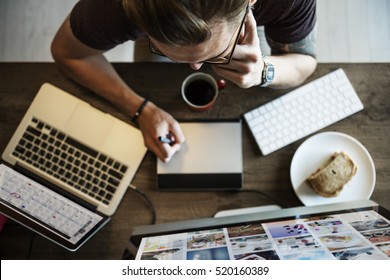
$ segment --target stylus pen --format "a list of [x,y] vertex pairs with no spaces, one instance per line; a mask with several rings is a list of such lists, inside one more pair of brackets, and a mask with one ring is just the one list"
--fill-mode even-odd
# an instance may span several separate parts
[[164,137],[165,136],[159,136],[158,139],[160,142],[170,144],[168,145],[172,145],[174,142],[172,138],[172,134],[168,134]]

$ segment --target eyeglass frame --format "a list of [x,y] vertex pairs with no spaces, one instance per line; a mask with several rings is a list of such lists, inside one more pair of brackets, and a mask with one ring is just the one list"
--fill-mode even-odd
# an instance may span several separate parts
[[[238,32],[234,42],[232,50],[226,55],[227,56],[213,58],[210,60],[203,61],[197,63],[214,64],[229,64],[232,58],[235,48],[238,43],[242,29],[244,25],[247,14],[249,10],[249,3],[248,3],[243,19],[238,29]],[[155,47],[149,37],[149,49],[151,53],[161,56],[166,57],[168,57],[160,51],[160,50]],[[212,59],[219,59],[219,61],[215,61]]]

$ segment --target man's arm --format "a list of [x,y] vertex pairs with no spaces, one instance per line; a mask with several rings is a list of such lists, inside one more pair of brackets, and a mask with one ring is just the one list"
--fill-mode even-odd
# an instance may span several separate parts
[[[247,88],[260,85],[262,81],[262,73],[264,66],[257,30],[256,22],[251,10],[245,22],[245,30],[244,35],[240,40],[234,52],[232,61],[228,64],[224,65],[214,65],[213,68],[217,74],[233,82],[243,88]],[[315,49],[315,30],[314,33],[299,42],[291,44],[279,44],[275,42],[269,43],[274,53],[266,59],[275,66],[275,77],[273,83],[268,87],[275,88],[287,88],[296,86],[300,84],[313,73],[316,67],[316,59],[311,55]]]
[[[133,116],[144,100],[125,83],[104,56],[102,51],[90,48],[82,43],[74,36],[70,26],[69,16],[58,31],[52,43],[51,49],[54,60],[61,70],[72,79],[108,100],[130,116]],[[173,117],[150,102],[149,102],[138,119],[138,123],[142,132],[144,137],[145,145],[150,149],[163,161],[168,161],[175,152],[179,149],[181,144],[184,140],[184,136],[177,122]],[[165,135],[170,131],[175,137],[176,144],[172,146],[166,145],[162,145],[158,140],[158,135]]]
[[55,36],[51,46],[52,55],[57,65],[64,73],[77,82],[110,101],[124,112],[128,114],[134,113],[144,100],[130,89],[119,76],[111,64],[105,58],[102,51],[90,48],[79,41],[73,34],[70,27],[69,16],[62,25]]
[[267,37],[267,41],[273,54],[267,59],[274,64],[276,69],[275,80],[270,86],[272,88],[285,88],[297,86],[313,73],[317,64],[315,57],[316,57],[316,28],[314,28],[308,36],[298,42],[290,44],[284,44],[273,41],[271,38]]

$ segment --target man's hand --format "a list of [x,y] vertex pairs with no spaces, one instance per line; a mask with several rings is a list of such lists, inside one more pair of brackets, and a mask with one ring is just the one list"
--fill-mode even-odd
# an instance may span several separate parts
[[[289,44],[283,44],[275,42],[268,38],[271,49],[277,54],[266,58],[275,66],[275,79],[269,87],[274,88],[289,88],[297,86],[304,82],[314,71],[317,65],[315,57],[315,28],[310,34],[300,41]],[[249,11],[245,21],[244,31],[235,49],[231,62],[228,64],[212,65],[214,71],[220,76],[231,81],[244,89],[261,84],[262,74],[264,66],[260,44],[257,32],[257,25],[251,10]]]
[[[143,134],[145,146],[153,152],[158,158],[164,162],[168,162],[175,153],[180,150],[181,146],[184,142],[185,138],[178,122],[169,114],[156,106],[152,102],[148,102],[142,113],[138,119],[139,126]],[[163,143],[158,140],[159,136],[165,136],[171,133],[173,144]]]
[[251,10],[247,14],[244,26],[244,33],[242,37],[236,46],[231,62],[228,64],[213,65],[215,72],[219,75],[229,80],[243,88],[247,88],[258,85],[260,84],[264,65],[260,48],[260,44],[257,32],[256,22]]

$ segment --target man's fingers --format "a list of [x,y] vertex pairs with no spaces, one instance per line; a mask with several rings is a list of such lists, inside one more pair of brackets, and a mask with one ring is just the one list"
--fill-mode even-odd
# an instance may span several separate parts
[[259,45],[260,45],[258,36],[257,31],[257,27],[255,19],[251,11],[249,11],[245,21],[244,31],[244,35],[242,37],[239,41],[235,49],[233,56],[233,60],[240,60],[247,61],[248,59],[248,55],[251,51],[250,50],[254,48],[260,49]]
[[259,40],[258,41],[257,26],[256,21],[251,10],[249,10],[245,20],[245,30],[243,38],[239,41],[239,45],[251,45],[258,44]]

